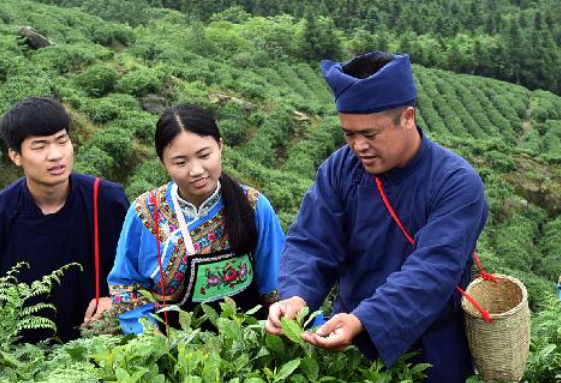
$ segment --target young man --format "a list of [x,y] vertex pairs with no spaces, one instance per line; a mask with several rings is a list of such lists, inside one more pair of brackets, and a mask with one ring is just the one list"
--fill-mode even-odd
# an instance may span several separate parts
[[[77,262],[83,267],[83,271],[73,267],[64,275],[61,285],[55,287],[49,297],[40,297],[53,304],[57,309],[55,314],[50,310],[43,312],[57,324],[57,334],[63,342],[76,338],[79,334],[78,328],[82,323],[97,319],[105,309],[111,306],[106,280],[113,263],[120,231],[129,204],[122,187],[112,182],[101,181],[98,187],[97,208],[99,239],[99,281],[96,283],[96,273],[94,229],[94,176],[72,173],[73,159],[73,146],[69,136],[71,119],[59,102],[50,98],[32,97],[18,103],[4,115],[1,124],[1,133],[12,162],[23,169],[24,177],[0,192],[0,275],[4,275],[15,264],[22,261],[29,262],[30,268],[19,275],[20,281],[29,283],[71,262]],[[35,342],[54,335],[51,331],[31,330],[24,333],[22,342]],[[96,306],[96,284],[99,283],[101,300]]]
[[460,294],[454,290],[457,285],[464,287],[470,282],[473,252],[487,216],[487,204],[481,179],[465,160],[428,139],[415,122],[416,89],[408,56],[393,56],[378,51],[355,58],[348,63],[322,62],[323,73],[334,93],[347,145],[334,153],[320,167],[315,181],[303,200],[298,217],[288,233],[282,256],[279,288],[282,300],[271,306],[266,328],[270,333],[281,334],[280,317],[292,317],[307,304],[312,311],[318,308],[335,282],[340,285],[335,305],[336,315],[313,334],[305,333],[306,342],[328,349],[337,349],[355,342],[369,359],[380,356],[389,367],[405,352],[421,350],[421,355],[414,361],[430,363],[428,383],[462,383],[474,372],[463,329]]

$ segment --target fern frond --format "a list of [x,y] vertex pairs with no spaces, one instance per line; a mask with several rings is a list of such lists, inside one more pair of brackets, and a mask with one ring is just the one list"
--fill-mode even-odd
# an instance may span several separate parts
[[55,306],[49,303],[41,302],[25,308],[25,303],[32,298],[50,293],[55,282],[60,283],[65,272],[70,268],[76,266],[82,269],[82,266],[77,263],[72,263],[64,266],[39,280],[29,284],[18,282],[17,276],[21,270],[25,267],[29,268],[29,264],[23,262],[16,265],[6,273],[6,275],[0,278],[0,349],[7,350],[17,341],[18,337],[22,330],[31,329],[50,329],[56,332],[56,324],[51,320],[34,314],[41,314],[40,310],[56,310]]
[[53,304],[40,302],[32,306],[23,308],[20,313],[20,316],[23,317],[29,315],[34,314],[42,310],[47,309],[51,310],[56,311],[56,307]]
[[34,282],[31,289],[30,289],[26,291],[21,294],[24,301],[25,301],[31,298],[42,295],[46,295],[50,293],[52,289],[52,285],[48,284],[36,284],[35,286],[35,282]]
[[1,292],[0,293],[0,301],[9,301],[10,297],[7,295]]
[[12,268],[6,272],[5,276],[1,277],[0,276],[0,281],[4,282],[9,281],[13,281],[11,282],[17,283],[17,276],[21,271],[24,267],[25,268],[29,269],[29,263],[25,262],[19,262],[15,265]]
[[16,328],[17,331],[33,329],[50,329],[56,332],[56,324],[52,320],[45,318],[37,316],[31,315],[26,318],[22,319],[18,324]]

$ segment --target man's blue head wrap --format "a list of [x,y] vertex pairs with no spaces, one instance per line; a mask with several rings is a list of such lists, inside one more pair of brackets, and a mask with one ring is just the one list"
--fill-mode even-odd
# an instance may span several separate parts
[[[325,60],[321,62],[321,67],[324,77],[334,93],[337,109],[340,113],[361,114],[375,113],[409,104],[415,101],[417,94],[416,88],[413,78],[410,61],[408,55],[397,55],[391,56],[385,53],[377,51],[359,56],[348,62],[341,63]],[[393,59],[376,72],[365,78],[356,78],[345,73],[345,66],[355,64],[357,60],[364,61],[378,57],[393,57]]]

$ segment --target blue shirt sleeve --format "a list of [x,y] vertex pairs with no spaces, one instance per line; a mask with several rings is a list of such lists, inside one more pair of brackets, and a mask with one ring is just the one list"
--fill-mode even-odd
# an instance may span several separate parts
[[264,195],[259,194],[255,215],[258,234],[258,240],[254,252],[254,262],[256,283],[260,294],[267,294],[272,292],[277,289],[280,264],[280,256],[282,248],[284,244],[284,234],[274,210],[270,203]]
[[344,224],[346,215],[344,206],[341,200],[335,169],[329,159],[320,167],[315,181],[304,197],[296,221],[289,229],[286,240],[286,244],[282,252],[279,288],[281,299],[286,299],[294,296],[298,296],[304,299],[312,311],[318,310],[340,273],[346,254],[346,242]]
[[152,319],[149,313],[154,311],[154,305],[148,301],[145,297],[138,293],[138,290],[150,288],[152,284],[151,280],[140,271],[139,258],[141,255],[141,246],[142,236],[144,228],[140,220],[135,211],[135,203],[129,209],[127,213],[117,248],[117,252],[114,265],[108,277],[108,282],[113,303],[117,310],[121,326],[125,334],[132,333],[141,333],[143,328],[139,321],[140,317],[147,316]]
[[435,192],[432,208],[426,225],[415,234],[415,250],[407,259],[400,270],[391,274],[384,285],[379,287],[371,297],[362,301],[352,313],[359,319],[387,365],[391,365],[423,334],[439,315],[450,298],[464,271],[469,258],[472,254],[486,217],[487,207],[482,181],[475,173],[459,169],[448,175]]

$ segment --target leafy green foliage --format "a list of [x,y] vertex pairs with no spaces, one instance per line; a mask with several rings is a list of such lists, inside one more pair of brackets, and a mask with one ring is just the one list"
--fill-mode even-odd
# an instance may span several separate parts
[[56,310],[52,304],[41,302],[28,304],[31,299],[42,295],[49,294],[55,283],[59,284],[65,271],[72,267],[80,265],[74,263],[64,266],[39,280],[29,284],[18,281],[17,276],[24,267],[30,267],[26,262],[17,264],[0,278],[0,316],[2,320],[0,324],[0,366],[5,365],[18,367],[19,363],[15,358],[11,358],[8,353],[13,347],[21,332],[28,329],[45,329],[56,330],[55,322],[40,315],[43,310]]
[[138,108],[138,102],[133,96],[117,93],[113,93],[99,99],[81,99],[76,107],[83,112],[95,123],[105,123],[118,118]]
[[58,73],[63,74],[73,71],[82,69],[94,63],[96,60],[110,58],[113,53],[101,47],[89,44],[80,45],[76,44],[61,44],[42,49],[33,55],[33,62],[46,68],[50,68]]
[[[149,321],[145,321],[145,332],[137,337],[126,337],[103,335],[80,339],[55,348],[48,354],[43,354],[40,349],[35,351],[42,368],[27,376],[32,381],[52,381],[56,378],[82,382],[98,381],[143,382],[321,382],[331,381],[346,382],[380,382],[395,383],[405,381],[416,382],[423,378],[426,365],[412,366],[407,360],[411,355],[403,357],[392,369],[385,369],[381,361],[369,362],[353,346],[337,353],[324,351],[304,343],[299,336],[307,312],[301,314],[296,321],[283,321],[283,328],[287,329],[288,340],[266,334],[262,324],[250,315],[256,311],[239,312],[231,299],[227,299],[221,306],[220,314],[210,307],[202,305],[202,315],[185,312],[173,307],[168,309],[179,311],[181,329],[170,329],[167,338]],[[21,376],[17,376],[13,365],[8,365],[0,373],[0,380],[5,377],[15,377],[14,381],[20,381]],[[199,328],[204,321],[210,321],[217,331],[203,331]]]
[[90,67],[84,72],[79,75],[76,80],[77,84],[87,93],[91,96],[98,97],[105,95],[114,90],[115,85],[117,78],[117,71],[111,67],[95,65]]
[[538,314],[534,319],[532,331],[531,353],[528,362],[528,366],[523,379],[524,382],[554,382],[559,381],[561,368],[561,329],[559,301],[553,295],[549,299],[546,309]]
[[159,69],[149,68],[142,68],[131,72],[122,77],[117,83],[116,88],[119,92],[136,96],[143,96],[152,93],[158,93],[162,91],[166,78],[165,72]]

